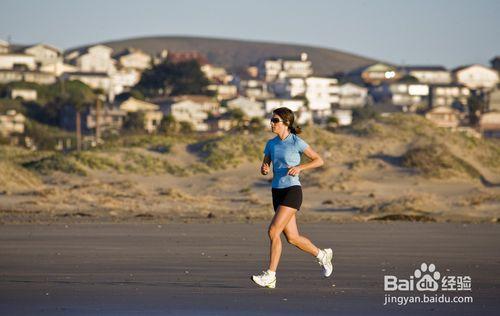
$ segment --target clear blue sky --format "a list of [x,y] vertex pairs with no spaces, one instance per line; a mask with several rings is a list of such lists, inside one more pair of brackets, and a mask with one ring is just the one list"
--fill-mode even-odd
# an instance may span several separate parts
[[478,63],[487,65],[492,57],[500,54],[500,0],[400,0],[306,1],[256,0],[250,1],[228,0],[197,1],[189,0],[166,1],[162,0],[121,1],[111,0],[0,0],[0,39],[7,40],[9,35],[13,43],[28,44],[42,42],[54,45],[63,49],[101,41],[151,35],[188,35],[296,43],[333,48],[395,63],[414,64],[440,64],[450,68],[463,64]]

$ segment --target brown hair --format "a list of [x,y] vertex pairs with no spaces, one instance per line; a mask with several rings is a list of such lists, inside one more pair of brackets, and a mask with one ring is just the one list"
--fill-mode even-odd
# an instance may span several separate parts
[[284,107],[280,107],[273,110],[273,113],[279,116],[284,122],[288,127],[289,131],[294,134],[300,134],[301,132],[301,128],[296,125],[294,127],[294,115],[292,111],[288,108]]

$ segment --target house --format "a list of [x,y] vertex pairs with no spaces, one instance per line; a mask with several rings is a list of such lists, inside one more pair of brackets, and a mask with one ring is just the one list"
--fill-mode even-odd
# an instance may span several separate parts
[[449,84],[445,85],[431,85],[429,93],[429,106],[431,107],[446,106],[451,107],[454,103],[458,103],[464,106],[467,104],[467,100],[470,95],[470,89],[462,85],[458,84]]
[[44,44],[37,44],[35,45],[27,46],[20,49],[24,54],[35,56],[34,57],[38,70],[39,69],[44,66],[48,66],[57,64],[62,62],[62,52],[57,48],[50,45]]
[[392,65],[381,63],[376,63],[369,65],[365,66],[349,71],[346,75],[346,80],[360,85],[366,84],[376,86],[386,82],[389,82],[397,80],[403,75],[397,67]]
[[500,112],[487,112],[482,115],[479,122],[479,127],[482,134],[486,137],[493,137],[500,138]]
[[132,68],[121,68],[114,73],[110,75],[112,82],[114,94],[117,95],[123,92],[128,90],[136,85],[140,81],[141,77],[141,73],[139,70]]
[[126,113],[140,112],[144,113],[144,128],[148,133],[152,133],[156,131],[159,127],[162,119],[164,115],[160,109],[159,105],[140,100],[131,97],[126,100],[118,104],[120,110]]
[[79,50],[72,51],[66,54],[66,59],[68,63],[73,65],[77,67],[81,72],[104,73],[110,74],[116,71],[116,61],[111,57],[113,49],[107,46],[101,44],[92,46]]
[[[101,134],[102,132],[116,133],[122,128],[127,112],[122,110],[119,107],[105,106],[99,111],[99,119],[97,119],[98,114],[95,107],[87,107],[80,112],[81,129],[83,134],[95,134],[98,120]],[[76,112],[74,106],[67,106],[62,109],[60,125],[64,129],[72,131],[76,130]]]
[[212,84],[207,86],[207,90],[213,92],[219,102],[220,101],[230,99],[236,97],[238,93],[236,85],[228,84]]
[[79,71],[77,67],[76,66],[64,63],[62,60],[60,60],[53,64],[48,64],[40,66],[39,69],[41,72],[50,73],[58,77],[64,74],[64,73],[77,72]]
[[305,103],[305,100],[301,99],[278,99],[272,98],[274,99],[269,99],[265,100],[265,110],[267,114],[271,114],[274,109],[282,107],[286,107],[295,112],[299,111],[300,109],[304,107]]
[[264,106],[262,102],[254,101],[245,97],[238,97],[238,98],[228,101],[227,104],[228,109],[239,109],[244,113],[246,117],[251,119],[255,117],[260,118],[264,118],[265,116]]
[[98,115],[95,107],[89,107],[83,115],[84,127],[88,130],[95,130],[97,126],[97,121],[99,121],[99,126],[101,132],[110,132],[117,133],[123,126],[124,120],[127,114],[127,112],[117,107],[106,106],[99,112],[99,120],[97,118]]
[[208,127],[208,131],[213,132],[228,131],[237,126],[237,122],[234,119],[229,112],[228,112],[217,115],[209,117],[206,119],[206,123]]
[[453,75],[456,82],[465,86],[471,89],[491,90],[496,87],[496,86],[499,81],[499,75],[497,71],[493,69],[477,64],[472,65],[459,67],[453,70]]
[[353,117],[352,116],[352,110],[349,110],[335,109],[333,112],[332,116],[336,118],[339,126],[347,126],[351,125]]
[[410,80],[402,80],[409,77],[403,77],[403,79],[390,83],[386,84],[390,98],[391,103],[398,106],[405,108],[407,110],[418,107],[423,108],[428,106],[429,94],[430,90],[429,85],[419,83],[416,79]]
[[127,48],[113,55],[112,57],[117,60],[121,68],[132,69],[143,71],[151,67],[152,57],[148,54],[138,49],[132,48]]
[[20,98],[24,100],[25,101],[36,101],[37,99],[37,90],[33,89],[13,88],[10,91],[10,98],[13,99]]
[[207,78],[209,80],[212,82],[216,82],[226,84],[232,79],[232,76],[228,75],[225,68],[221,67],[217,67],[211,64],[206,64],[200,67],[200,68]]
[[218,102],[211,97],[199,95],[184,95],[163,101],[159,100],[154,102],[159,102],[161,106],[161,109],[164,115],[172,115],[177,122],[185,122],[193,126],[194,131],[203,132],[209,131],[210,127],[207,121],[209,114],[216,116],[220,114]]
[[1,40],[0,41],[0,54],[5,54],[9,52],[9,50],[10,44],[8,42]]
[[264,59],[259,62],[259,66],[258,72],[262,80],[266,82],[271,82],[277,79],[281,78],[294,77],[298,77],[305,78],[312,75],[313,71],[312,66],[312,62],[308,59],[308,55],[302,52],[299,58],[293,57],[275,57]]
[[25,126],[26,118],[22,113],[18,113],[14,110],[9,110],[4,114],[0,114],[0,135],[4,137],[8,137],[14,134],[23,134],[25,130]]
[[488,110],[491,111],[495,111],[500,112],[500,88],[498,88],[490,92],[488,100]]
[[26,54],[14,53],[0,53],[0,69],[11,70],[21,70],[25,71],[27,70],[36,71],[37,67],[34,56]]
[[57,78],[54,74],[38,71],[11,70],[4,69],[0,69],[0,83],[6,83],[18,81],[32,82],[44,85],[52,84],[56,82]]
[[358,107],[362,107],[366,105],[368,100],[368,89],[353,83],[348,82],[343,84],[339,86],[339,104],[340,108],[348,109]]
[[429,120],[439,127],[455,128],[459,125],[460,117],[458,111],[449,107],[445,106],[438,106],[431,109],[425,114],[425,118]]
[[333,107],[338,105],[340,101],[340,89],[338,83],[338,79],[334,78],[318,77],[313,77],[305,78],[306,88],[305,96],[308,102],[308,107],[312,112],[315,118],[322,119],[330,115]]
[[405,66],[400,68],[400,72],[404,75],[415,77],[419,83],[426,84],[450,84],[452,81],[452,77],[451,72],[442,66]]
[[240,95],[247,97],[254,100],[257,99],[266,99],[275,96],[268,91],[268,84],[264,81],[261,80],[248,78],[249,79],[236,79],[235,81],[238,87],[238,91]]

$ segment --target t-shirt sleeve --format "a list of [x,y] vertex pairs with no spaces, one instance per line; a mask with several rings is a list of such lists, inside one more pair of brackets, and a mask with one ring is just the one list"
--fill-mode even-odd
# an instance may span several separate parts
[[296,146],[297,150],[301,153],[309,146],[304,140],[298,137],[297,136]]
[[264,149],[264,155],[269,156],[270,156],[270,142],[269,140],[266,144],[265,148]]

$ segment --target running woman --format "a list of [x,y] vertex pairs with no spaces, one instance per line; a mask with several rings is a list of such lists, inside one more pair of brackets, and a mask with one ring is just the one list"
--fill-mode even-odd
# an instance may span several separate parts
[[[271,131],[278,135],[267,142],[264,152],[264,157],[261,169],[261,175],[267,175],[270,170],[270,162],[273,166],[272,197],[275,214],[268,229],[268,235],[270,239],[270,257],[269,268],[258,275],[253,275],[252,280],[261,287],[276,288],[276,273],[282,250],[281,235],[283,231],[289,243],[317,258],[318,262],[323,268],[323,277],[331,276],[333,269],[332,261],[333,257],[332,249],[319,249],[307,238],[299,233],[296,221],[296,212],[300,209],[302,201],[302,193],[299,175],[301,171],[319,167],[323,165],[323,160],[308,144],[297,135],[301,132],[300,128],[294,125],[294,115],[292,111],[285,107],[274,109],[271,121]],[[312,161],[300,165],[302,152]]]

